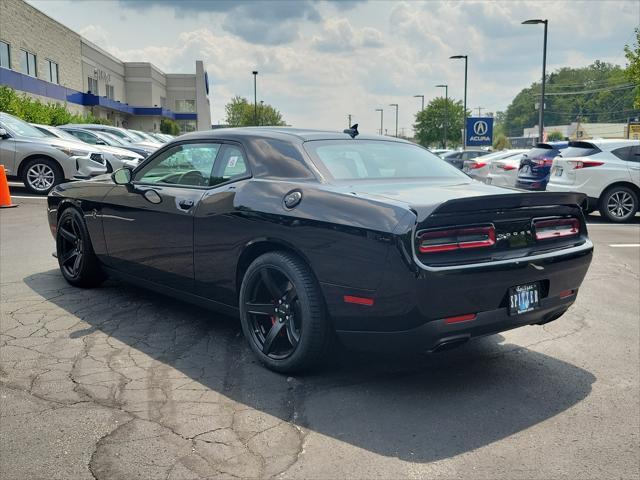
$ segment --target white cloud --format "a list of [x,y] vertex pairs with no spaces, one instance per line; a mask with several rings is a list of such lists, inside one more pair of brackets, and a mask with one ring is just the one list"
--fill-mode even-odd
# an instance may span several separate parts
[[334,18],[326,21],[323,26],[322,33],[313,37],[311,44],[312,48],[324,52],[343,52],[352,51],[360,47],[380,47],[383,45],[381,32],[374,28],[370,27],[366,27],[359,29],[355,29],[351,24],[349,20],[345,18]]

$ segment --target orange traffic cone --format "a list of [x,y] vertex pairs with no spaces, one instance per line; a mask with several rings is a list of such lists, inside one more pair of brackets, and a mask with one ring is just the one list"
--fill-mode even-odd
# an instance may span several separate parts
[[18,205],[11,203],[11,198],[5,170],[4,166],[0,164],[0,208],[8,208],[17,207]]

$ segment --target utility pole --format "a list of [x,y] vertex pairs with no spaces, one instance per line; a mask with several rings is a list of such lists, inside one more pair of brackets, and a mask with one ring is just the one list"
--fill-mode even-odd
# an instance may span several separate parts
[[464,107],[463,128],[463,150],[466,150],[466,142],[467,134],[466,130],[467,116],[467,85],[468,55],[456,55],[449,58],[452,59],[464,59],[465,63],[464,78],[464,104],[463,109]]
[[396,103],[394,104],[390,104],[389,106],[395,107],[396,112],[395,113],[395,136],[397,139],[398,135],[398,104]]
[[481,114],[481,110],[484,108],[482,107],[477,107],[478,111],[478,117],[479,117],[483,116]]
[[351,124],[352,119],[352,115],[350,114],[348,114],[348,124],[347,128],[351,128],[352,122]]

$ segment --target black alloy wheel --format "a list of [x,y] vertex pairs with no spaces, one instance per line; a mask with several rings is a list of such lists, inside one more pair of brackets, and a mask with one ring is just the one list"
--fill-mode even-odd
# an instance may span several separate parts
[[56,237],[56,251],[61,272],[66,280],[74,286],[85,287],[92,287],[101,283],[105,277],[94,254],[89,235],[82,216],[75,208],[68,208],[61,215],[58,222]]
[[301,329],[301,311],[298,296],[295,288],[287,276],[281,271],[275,267],[265,266],[251,280],[249,299],[244,301],[254,341],[260,346],[263,354],[275,359],[282,359],[291,355],[299,344]]
[[282,252],[271,252],[261,256],[249,266],[243,280],[240,293],[240,310],[243,331],[253,351],[267,367],[280,372],[293,372],[316,365],[328,346],[330,336],[318,285],[308,267],[295,256]]

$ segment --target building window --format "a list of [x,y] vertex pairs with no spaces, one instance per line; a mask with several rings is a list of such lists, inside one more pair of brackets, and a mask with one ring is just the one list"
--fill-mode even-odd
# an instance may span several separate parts
[[181,133],[184,133],[193,132],[197,130],[197,124],[195,120],[177,120],[177,122],[180,128]]
[[2,41],[0,41],[0,67],[9,68],[11,68],[10,59],[10,49],[9,44]]
[[192,113],[196,112],[195,104],[195,100],[176,100],[176,107],[175,111],[177,112],[188,113]]
[[160,105],[162,108],[166,108],[166,97],[160,97]]
[[96,95],[98,95],[98,80],[92,77],[88,77],[87,92]]
[[112,100],[114,100],[114,86],[112,85],[106,85],[106,97]]
[[47,80],[52,83],[59,84],[58,65],[57,63],[50,60],[46,60],[47,73],[48,77]]
[[32,76],[37,77],[37,64],[36,55],[33,54],[25,50],[21,50],[21,72],[28,75]]

